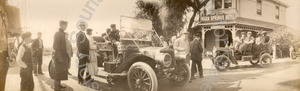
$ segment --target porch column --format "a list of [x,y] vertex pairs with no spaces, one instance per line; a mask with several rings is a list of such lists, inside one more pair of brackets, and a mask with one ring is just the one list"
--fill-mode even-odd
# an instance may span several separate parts
[[224,9],[225,4],[225,0],[222,0],[222,9]]
[[232,33],[232,40],[233,38],[232,42],[233,43],[229,46],[234,47],[235,45],[236,40],[235,42],[236,39],[236,31],[237,33],[235,26],[236,25],[233,25],[231,33]]
[[[201,29],[202,30],[202,38],[201,39],[202,39],[202,47],[204,50],[203,52],[205,52],[206,50],[205,50],[205,46],[204,45],[205,45],[205,33],[206,33],[206,30],[205,31],[203,27]],[[203,54],[205,54],[203,53]]]
[[276,44],[275,44],[272,46],[273,50],[273,54],[272,57],[273,55],[273,60],[277,59],[276,58],[277,53],[276,50]]
[[236,33],[237,31],[235,25],[233,25],[232,30],[232,38],[234,39],[236,37]]

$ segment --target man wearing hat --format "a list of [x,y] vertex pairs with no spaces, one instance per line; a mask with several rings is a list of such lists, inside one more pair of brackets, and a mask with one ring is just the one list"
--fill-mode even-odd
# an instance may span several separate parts
[[117,42],[121,41],[120,40],[119,30],[117,29],[115,24],[111,24],[110,27],[111,27],[111,31],[108,36],[110,37],[108,38],[110,38],[113,45],[113,49],[114,57],[116,57],[118,53],[117,46]]
[[19,8],[16,7],[8,4],[8,0],[0,0],[0,91],[5,91],[5,86],[6,78],[9,66],[8,60],[10,52],[8,44],[9,44],[8,39],[9,36],[18,35],[22,32],[20,28],[20,20],[16,17],[20,17],[19,12],[20,14]]
[[201,78],[203,78],[202,62],[202,56],[203,50],[201,42],[201,35],[200,33],[196,33],[194,36],[194,38],[192,42],[190,44],[190,49],[192,64],[191,75],[192,79],[195,79],[194,74],[195,74],[197,70],[196,65],[198,66],[199,76]]
[[111,39],[112,37],[112,40],[119,41],[120,40],[119,31],[116,27],[116,25],[114,24],[112,24],[110,25],[111,29],[111,33],[109,35]]
[[[89,56],[90,54],[89,55],[90,44],[88,39],[87,38],[86,34],[84,32],[86,29],[86,24],[83,22],[82,21],[79,25],[80,29],[81,29],[76,35],[77,41],[76,43],[78,51],[78,55],[77,55],[79,60],[78,77],[78,84],[84,85],[85,82],[83,81],[88,81],[92,80],[91,77],[91,76],[88,71],[85,70],[86,68],[86,64],[90,62]],[[86,79],[84,79],[84,72],[86,71]]]
[[50,76],[54,81],[54,90],[57,91],[61,91],[61,88],[66,88],[66,87],[61,85],[61,80],[68,80],[68,55],[66,49],[65,33],[64,31],[66,30],[68,22],[64,21],[60,21],[59,23],[60,27],[58,31],[55,33],[54,38],[53,46],[54,52],[52,61],[50,65]]
[[266,40],[263,34],[263,32],[258,32],[258,34],[256,35],[258,35],[256,39],[255,40],[255,44],[253,46],[253,51],[255,54],[259,54],[261,52],[263,45],[263,44],[265,41]]
[[6,77],[9,65],[8,60],[7,62],[8,52],[8,42],[7,35],[8,31],[7,29],[8,25],[7,27],[7,22],[4,22],[8,20],[7,17],[7,13],[5,9],[5,8],[7,5],[7,0],[1,0],[0,5],[0,16],[1,14],[0,22],[0,26],[1,24],[0,29],[0,91],[5,91],[5,87]]
[[21,86],[20,91],[33,91],[34,89],[34,83],[32,73],[33,68],[33,64],[32,59],[33,61],[32,54],[32,50],[29,45],[29,42],[30,44],[32,40],[31,37],[31,32],[23,32],[21,35],[22,40],[22,44],[20,46],[18,50],[18,55],[17,53],[16,61],[20,66],[22,68],[20,68]]
[[187,31],[183,31],[181,37],[175,40],[174,47],[174,49],[177,51],[175,52],[181,54],[185,54],[189,53],[189,41],[188,37],[189,33]]
[[235,47],[235,51],[238,51],[240,46],[243,42],[246,36],[245,32],[241,32],[241,36],[240,37],[236,37],[235,40],[236,41],[235,44],[234,49]]
[[42,70],[42,66],[41,68],[42,64],[43,48],[44,48],[43,41],[41,38],[42,34],[43,33],[39,32],[37,33],[38,37],[33,41],[32,45],[32,49],[34,58],[34,73],[35,75],[39,74],[43,75]]
[[253,36],[252,37],[252,32],[247,32],[247,36],[245,38],[243,42],[244,43],[240,45],[239,51],[243,54],[245,54],[246,50],[251,50],[252,46],[252,44],[253,44],[255,40]]

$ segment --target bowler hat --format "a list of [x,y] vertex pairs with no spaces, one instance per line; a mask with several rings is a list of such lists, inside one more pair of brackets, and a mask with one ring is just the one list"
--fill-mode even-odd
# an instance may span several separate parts
[[68,22],[63,20],[62,20],[59,22],[61,26],[63,24],[68,24]]

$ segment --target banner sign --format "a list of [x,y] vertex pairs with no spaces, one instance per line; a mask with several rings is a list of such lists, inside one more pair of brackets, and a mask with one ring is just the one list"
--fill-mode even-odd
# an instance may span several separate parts
[[201,18],[201,22],[215,22],[219,21],[234,20],[235,19],[235,15],[234,14],[230,14],[228,15],[216,15],[202,16],[201,16],[200,20]]

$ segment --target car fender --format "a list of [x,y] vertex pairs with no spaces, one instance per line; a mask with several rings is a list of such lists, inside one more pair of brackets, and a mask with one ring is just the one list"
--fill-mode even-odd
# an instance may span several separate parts
[[125,59],[121,64],[112,71],[112,73],[120,73],[124,71],[127,71],[130,67],[130,66],[136,62],[144,62],[151,66],[155,71],[156,61],[154,59],[148,56],[141,54],[133,54],[128,57],[130,58]]

